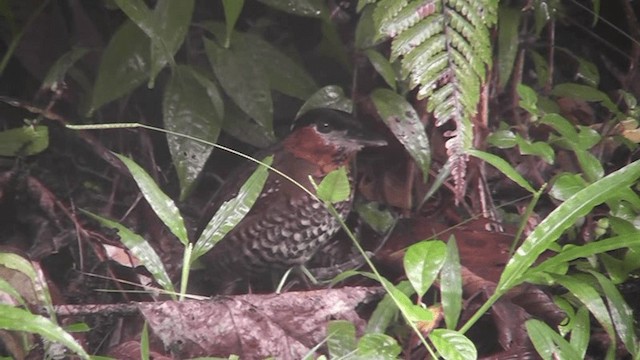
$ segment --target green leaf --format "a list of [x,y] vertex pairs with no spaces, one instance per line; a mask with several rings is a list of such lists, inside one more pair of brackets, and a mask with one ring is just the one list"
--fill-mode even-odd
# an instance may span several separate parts
[[[7,296],[11,297],[15,302],[24,307],[28,306],[26,302],[21,293],[16,290],[9,282],[2,278],[0,278],[0,292],[4,293]],[[20,291],[25,291],[29,286],[25,284],[20,284],[21,286]],[[8,303],[5,299],[3,303]]]
[[446,360],[458,360],[477,359],[477,351],[473,343],[466,337],[462,334],[456,331],[444,329],[434,329],[429,335],[429,339],[430,339],[440,355]]
[[588,308],[591,313],[600,324],[609,336],[613,343],[612,346],[614,347],[616,336],[611,318],[607,308],[599,294],[594,288],[591,283],[580,277],[555,274],[551,274],[554,281],[565,288],[585,306]]
[[508,162],[501,158],[495,155],[477,150],[471,149],[466,152],[470,155],[481,159],[486,162],[490,164],[499,170],[509,178],[524,189],[528,191],[532,194],[536,192],[533,188],[516,169],[511,166]]
[[153,81],[161,69],[168,63],[173,63],[173,56],[181,46],[189,26],[194,6],[194,0],[184,0],[180,1],[164,0],[159,0],[156,4],[153,10],[150,10],[142,0],[115,0],[117,4],[127,15],[150,39],[150,56],[151,62],[149,87],[153,87]]
[[497,292],[503,292],[520,283],[524,279],[526,270],[531,267],[535,260],[559,238],[565,230],[574,224],[576,220],[590,212],[594,206],[601,204],[616,195],[609,190],[628,187],[640,177],[640,161],[636,161],[590,185],[577,193],[555,209],[539,224],[518,249],[505,267],[497,287]]
[[151,65],[150,60],[150,39],[131,21],[126,21],[111,38],[109,43],[103,53],[93,91],[89,111],[89,115],[105,104],[118,98],[130,92],[149,78]]
[[488,143],[498,148],[503,149],[508,149],[516,146],[516,134],[509,130],[497,130],[489,135],[486,139]]
[[579,356],[578,359],[584,359],[586,354],[590,339],[590,319],[588,309],[584,307],[577,308],[577,310],[572,322],[573,322],[571,332],[570,344],[575,349]]
[[498,60],[499,88],[503,88],[506,85],[512,73],[516,57],[519,47],[519,27],[522,16],[521,9],[505,6],[500,6],[498,20],[498,51],[499,49]]
[[23,127],[0,131],[0,156],[6,156],[10,157],[17,156],[28,156],[37,154],[47,149],[49,144],[49,136],[48,127],[39,125],[37,126],[23,126]]
[[[194,71],[188,66],[181,65],[174,68],[171,78],[165,88],[163,103],[163,119],[166,130],[198,138],[212,143],[216,142],[221,129],[223,109],[218,108],[223,102],[214,83]],[[173,162],[177,172],[181,188],[180,199],[184,200],[190,192],[195,181],[202,170],[213,149],[213,145],[209,145],[187,138],[167,133],[167,139]]]
[[600,285],[604,293],[607,300],[610,315],[618,335],[632,356],[638,355],[638,339],[635,333],[633,311],[627,303],[611,280],[599,273],[594,271],[588,272],[595,277]]
[[231,41],[231,36],[236,23],[239,16],[243,8],[244,4],[244,0],[222,0],[225,15],[226,23],[226,27],[225,48],[229,48]]
[[[36,270],[30,261],[19,255],[14,253],[4,252],[0,252],[0,265],[10,269],[15,270],[27,276],[33,287],[37,301],[45,307],[50,317],[55,320],[55,313],[52,307],[53,303],[51,297],[46,281],[43,281],[41,277],[37,274]],[[22,289],[18,288],[17,290],[27,291],[27,285]],[[26,295],[23,291],[22,295]]]
[[373,50],[368,50],[364,52],[377,72],[385,81],[391,88],[395,93],[396,89],[396,73],[388,59],[378,52]]
[[409,280],[415,289],[418,296],[422,297],[431,286],[436,278],[446,260],[447,254],[447,246],[441,241],[433,240],[435,241],[422,241],[412,245],[407,249],[403,260],[405,272]]
[[[396,318],[398,313],[398,308],[389,294],[386,294],[376,307],[369,319],[367,323],[365,333],[384,333]],[[403,281],[396,285],[396,289],[407,296],[411,295],[415,292],[410,282],[406,281]]]
[[531,155],[538,156],[544,161],[549,164],[553,164],[555,157],[555,153],[553,149],[550,145],[545,142],[533,142],[533,143],[529,140],[522,137],[518,134],[516,134],[515,138],[521,154],[524,155]]
[[267,166],[270,166],[273,160],[273,156],[269,156],[261,161],[265,165],[260,165],[242,186],[239,191],[236,197],[222,204],[216,213],[208,223],[195,245],[193,250],[192,263],[198,258],[207,252],[241,221],[250,210],[260,194],[268,176],[268,170]]
[[300,16],[320,18],[326,11],[324,4],[321,0],[258,0],[261,2],[271,7],[291,14]]
[[189,242],[186,229],[183,218],[173,200],[166,195],[158,186],[150,175],[143,170],[139,165],[132,160],[120,154],[115,154],[125,165],[131,173],[142,194],[150,205],[154,212],[169,229],[180,241],[184,246]]
[[525,322],[525,324],[529,337],[538,353],[544,360],[561,359],[581,359],[577,351],[563,338],[556,332],[543,322],[536,319],[530,319]]
[[357,353],[362,359],[391,360],[396,360],[403,350],[395,339],[385,334],[377,333],[367,333],[359,341],[357,347]]
[[310,96],[297,113],[296,118],[298,118],[308,111],[317,108],[327,108],[342,111],[348,113],[352,113],[352,103],[350,99],[346,97],[343,91],[339,86],[330,85],[320,89]]
[[226,102],[223,124],[223,130],[230,135],[243,142],[259,148],[265,148],[275,143],[277,140],[272,130],[266,128],[255,122],[232,102]]
[[604,170],[601,162],[597,158],[587,151],[585,150],[575,149],[575,153],[581,168],[587,179],[591,182],[601,179],[604,175]]
[[89,356],[82,347],[70,334],[66,332],[59,326],[49,319],[39,315],[35,315],[25,310],[2,304],[0,304],[0,329],[12,331],[22,331],[37,334],[50,341],[62,344],[74,352],[83,359],[89,359]]
[[49,69],[41,86],[41,88],[51,88],[56,84],[64,80],[68,72],[78,60],[85,56],[90,50],[86,48],[77,47],[72,49],[57,59],[54,65]]
[[562,97],[565,97],[587,101],[598,102],[602,102],[602,105],[612,112],[618,114],[619,110],[615,104],[611,100],[608,95],[596,88],[590,86],[572,83],[563,83],[555,86],[551,91],[551,95]]
[[546,260],[537,266],[527,271],[527,276],[540,272],[546,272],[551,271],[558,266],[562,265],[579,258],[587,258],[594,255],[608,252],[614,250],[628,248],[636,246],[640,246],[640,235],[637,232],[600,240],[580,246],[574,246],[565,249],[556,255]]
[[[124,226],[115,221],[105,218],[87,211],[83,210],[84,213],[101,223],[103,226],[117,230],[120,237],[121,241],[129,250],[145,267],[153,276],[160,286],[171,293],[175,291],[173,285],[169,276],[160,257],[149,243],[141,236],[133,232]],[[169,294],[173,297],[175,295]]]
[[305,100],[313,94],[318,88],[313,79],[304,68],[298,63],[294,61],[280,50],[258,36],[250,34],[245,34],[237,37],[242,40],[242,45],[246,52],[251,54],[254,66],[257,65],[263,68],[271,88],[284,94],[301,100]]
[[563,173],[558,175],[554,181],[553,185],[549,192],[552,197],[558,200],[565,201],[575,194],[581,190],[585,188],[588,183],[578,174],[570,173]]
[[367,202],[365,203],[360,203],[356,204],[356,210],[360,218],[375,231],[381,234],[383,234],[390,230],[396,223],[396,217],[387,209],[380,209],[380,205],[375,202]]
[[537,102],[537,95],[535,91],[531,88],[521,83],[517,85],[517,92],[520,97],[519,106],[528,112],[532,115],[536,116],[538,115]]
[[462,304],[462,284],[461,267],[458,249],[455,237],[452,235],[447,242],[447,255],[440,274],[440,282],[441,300],[444,313],[445,322],[448,329],[452,330],[456,329],[458,320],[460,316]]
[[431,151],[428,138],[418,115],[412,105],[403,97],[388,89],[375,89],[371,96],[378,113],[387,126],[393,133],[397,140],[401,143],[416,162],[422,171],[423,181],[427,181],[429,173],[431,158]]
[[209,40],[204,39],[205,51],[216,76],[224,90],[239,107],[256,121],[264,127],[271,130],[273,119],[273,107],[268,78],[261,68],[255,65],[251,54],[236,46],[226,49]]
[[331,358],[337,358],[346,357],[356,350],[356,331],[355,327],[351,322],[344,320],[335,320],[329,322],[327,326],[327,337],[328,335],[327,345]]
[[545,114],[540,120],[541,123],[546,124],[552,127],[563,137],[571,143],[574,144],[578,143],[578,134],[576,128],[565,118],[558,114],[553,113],[549,114]]
[[317,192],[317,196],[322,200],[333,204],[349,200],[351,192],[350,184],[346,169],[345,167],[341,167],[333,171],[326,175],[318,185]]

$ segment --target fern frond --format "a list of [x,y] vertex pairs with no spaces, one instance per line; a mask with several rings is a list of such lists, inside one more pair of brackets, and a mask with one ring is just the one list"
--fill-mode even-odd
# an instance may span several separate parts
[[455,123],[455,130],[444,134],[450,137],[446,143],[456,189],[456,199],[460,200],[463,196],[467,157],[466,152],[472,145],[472,117],[476,115],[482,85],[485,79],[487,66],[491,61],[491,45],[489,28],[494,25],[497,19],[498,0],[382,0],[376,6],[374,17],[379,33],[392,37],[391,60],[401,59],[402,75],[408,78],[411,88],[418,88],[417,97],[421,99],[427,99],[427,110],[433,113],[437,127],[449,122]]

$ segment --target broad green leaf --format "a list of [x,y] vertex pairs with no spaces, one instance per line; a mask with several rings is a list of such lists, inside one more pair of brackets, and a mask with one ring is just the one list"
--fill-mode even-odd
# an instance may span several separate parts
[[578,144],[578,134],[576,129],[574,125],[570,123],[567,119],[562,116],[558,114],[553,113],[551,114],[545,114],[540,120],[541,123],[546,124],[552,127],[563,137],[568,141],[573,144]]
[[593,207],[600,204],[614,196],[610,189],[621,189],[629,186],[640,177],[640,161],[636,161],[608,175],[580,191],[559,206],[546,217],[525,240],[507,264],[497,286],[497,292],[505,291],[520,283],[524,278],[525,272],[543,252],[551,246],[562,234],[568,228],[574,224],[576,220],[590,212]]
[[570,173],[562,173],[556,177],[550,190],[550,195],[554,198],[558,200],[565,201],[587,186],[588,183],[578,174]]
[[257,36],[252,34],[243,34],[237,38],[241,40],[246,52],[250,53],[254,64],[263,68],[271,88],[284,94],[304,101],[319,89],[313,79],[305,69],[298,63],[294,61],[280,50],[268,42]]
[[352,103],[350,99],[346,97],[343,91],[339,86],[330,85],[320,89],[310,96],[297,113],[296,118],[300,117],[305,113],[310,110],[318,108],[330,108],[348,113],[352,113]]
[[2,304],[0,304],[0,329],[12,331],[22,331],[37,334],[50,341],[62,344],[68,348],[79,356],[84,359],[89,359],[90,357],[82,347],[70,334],[66,332],[59,326],[49,319],[39,315],[35,315],[25,310]]
[[460,316],[462,304],[462,282],[460,258],[455,237],[451,236],[447,242],[447,255],[440,274],[440,282],[441,300],[444,313],[444,317],[447,328],[452,330],[456,329],[458,320]]
[[178,239],[181,243],[185,245],[189,242],[185,225],[183,218],[173,200],[166,195],[158,186],[150,175],[136,163],[127,157],[116,153],[115,155],[124,163],[131,173],[142,194],[152,208],[154,212],[169,229]]
[[[163,119],[166,130],[198,138],[212,143],[216,143],[222,124],[222,117],[223,109],[219,109],[222,101],[215,85],[209,80],[191,70],[191,68],[183,65],[175,67],[171,78],[165,88],[163,103]],[[202,170],[213,149],[213,145],[208,145],[191,139],[167,133],[168,144],[177,173],[181,188],[180,199],[184,200],[189,193],[195,181]],[[202,85],[208,85],[206,88]]]
[[344,320],[335,320],[329,322],[327,326],[327,345],[331,358],[337,358],[346,357],[356,350],[356,331],[355,327],[351,322]]
[[41,86],[41,88],[51,88],[56,84],[64,80],[68,72],[78,60],[85,56],[90,50],[86,48],[77,47],[72,49],[57,59],[54,65],[49,69]]
[[295,15],[309,17],[313,17],[320,18],[326,11],[324,3],[320,0],[258,0],[261,2],[269,6],[282,11]]
[[376,45],[376,38],[377,30],[376,30],[373,18],[374,7],[369,5],[360,15],[355,32],[355,37],[354,46],[358,49],[367,49],[372,47]]
[[396,89],[396,73],[388,59],[378,52],[373,50],[366,50],[365,53],[371,63],[377,72],[391,88],[395,93]]
[[261,67],[255,66],[251,54],[236,46],[226,49],[209,40],[204,40],[206,54],[217,78],[224,90],[239,107],[257,122],[267,129],[272,129],[273,115],[273,107],[268,78]]
[[442,241],[435,240],[431,241],[422,241],[412,245],[407,249],[403,260],[405,272],[419,297],[422,297],[431,286],[436,278],[446,259],[447,255],[447,247]]
[[401,354],[402,349],[394,338],[385,334],[379,333],[369,333],[362,336],[357,345],[357,353],[362,359],[391,360],[399,359],[397,357]]
[[538,353],[544,360],[561,359],[581,359],[576,349],[556,332],[543,322],[536,319],[530,319],[525,322],[525,324],[529,337]]
[[322,200],[333,204],[350,199],[351,189],[348,176],[345,167],[341,167],[333,171],[326,175],[318,185],[317,192],[317,196]]
[[591,284],[591,283],[578,276],[571,276],[555,274],[551,274],[554,281],[565,288],[585,306],[589,309],[590,312],[600,324],[609,336],[614,345],[616,337],[612,321],[609,312],[600,295]]
[[619,110],[615,104],[611,100],[608,95],[596,88],[590,86],[572,83],[563,83],[557,85],[552,89],[551,94],[555,96],[566,97],[583,100],[586,101],[599,102],[613,113],[618,114]]
[[[115,229],[120,237],[121,241],[131,252],[145,267],[153,276],[160,286],[171,293],[175,291],[173,285],[169,276],[160,257],[149,243],[141,236],[133,232],[117,222],[83,210],[84,213],[96,220],[106,227]],[[170,294],[173,298],[175,294]]]
[[516,134],[510,130],[499,130],[490,134],[486,139],[488,143],[498,148],[503,149],[513,148],[516,144]]
[[[398,308],[389,294],[386,294],[382,300],[377,305],[370,317],[367,323],[365,333],[384,333],[391,323],[396,319],[398,312]],[[403,281],[396,285],[396,289],[407,296],[411,295],[416,292],[409,281]]]
[[520,98],[519,106],[533,115],[536,116],[538,115],[537,102],[537,95],[535,91],[531,88],[521,83],[517,85],[517,92]]
[[364,202],[356,204],[356,210],[360,218],[375,231],[381,234],[383,234],[390,230],[396,223],[396,217],[387,209],[380,209],[380,204],[373,202]]
[[524,189],[528,191],[532,194],[536,192],[533,188],[524,177],[505,160],[495,155],[474,149],[471,149],[466,152],[470,155],[478,158],[490,164],[499,170],[509,178]]
[[245,143],[247,143],[258,148],[265,148],[275,143],[277,140],[272,130],[266,128],[254,121],[235,104],[232,102],[227,102],[225,105],[225,111],[223,125],[223,130],[228,134]]
[[429,338],[442,358],[446,360],[462,360],[477,359],[477,351],[473,343],[464,335],[456,331],[444,329],[435,329],[429,334]]
[[403,97],[388,89],[375,89],[371,96],[378,113],[387,126],[393,133],[396,139],[401,143],[416,162],[422,171],[423,181],[426,182],[428,178],[431,160],[431,151],[428,137],[417,113],[411,104]]
[[549,164],[553,164],[555,159],[555,153],[553,149],[550,145],[545,142],[532,142],[524,138],[518,134],[516,134],[515,139],[521,154],[524,155],[531,155],[538,156],[544,161]]
[[243,8],[244,4],[244,0],[222,0],[225,15],[226,33],[224,45],[225,48],[229,48],[231,41],[231,36],[236,23],[239,16]]
[[591,182],[601,179],[604,175],[604,170],[601,162],[594,156],[586,150],[575,149],[575,153],[579,164],[586,178]]
[[9,157],[18,156],[28,156],[37,154],[47,149],[49,144],[49,136],[48,127],[39,125],[37,126],[23,126],[23,127],[0,131],[0,156],[5,156]]
[[499,88],[504,88],[511,76],[513,69],[516,56],[519,49],[519,27],[522,16],[522,10],[504,5],[499,8],[498,37],[498,48],[499,52],[498,59]]
[[192,263],[198,258],[207,252],[241,221],[250,210],[260,194],[268,176],[268,170],[267,166],[270,166],[273,160],[273,156],[269,156],[261,161],[265,165],[259,165],[258,167],[240,189],[236,197],[222,204],[216,213],[206,226],[196,243],[193,250]]
[[601,287],[607,300],[610,315],[618,335],[624,344],[627,350],[634,356],[638,353],[638,339],[635,333],[633,311],[622,296],[620,292],[611,280],[599,273],[594,271],[589,271],[597,280]]
[[590,149],[603,139],[599,132],[592,128],[587,126],[578,125],[579,132],[578,133],[578,138],[577,147],[585,150]]
[[150,40],[140,28],[131,21],[126,21],[111,38],[109,43],[103,53],[93,91],[89,109],[89,115],[105,104],[121,97],[142,84],[150,76]]
[[153,87],[153,81],[161,69],[168,63],[173,63],[173,56],[181,46],[190,24],[192,14],[194,5],[194,0],[183,0],[179,1],[165,0],[158,0],[151,11],[142,0],[116,0],[117,4],[127,15],[150,39],[150,56],[151,62],[149,87]]

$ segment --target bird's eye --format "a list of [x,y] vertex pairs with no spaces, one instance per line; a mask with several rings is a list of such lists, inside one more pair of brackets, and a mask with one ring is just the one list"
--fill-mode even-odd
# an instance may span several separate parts
[[317,123],[316,127],[320,133],[325,133],[325,134],[330,132],[334,129],[333,128],[329,122],[321,122]]

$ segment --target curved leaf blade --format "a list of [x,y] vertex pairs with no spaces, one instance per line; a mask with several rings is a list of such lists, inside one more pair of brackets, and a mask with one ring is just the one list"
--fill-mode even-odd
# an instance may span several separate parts
[[89,359],[90,357],[82,347],[72,336],[59,326],[49,319],[39,315],[35,315],[25,310],[2,304],[0,304],[0,329],[15,331],[22,331],[37,334],[48,340],[62,344],[84,359]]
[[176,237],[185,245],[189,242],[185,225],[183,218],[173,200],[166,195],[158,186],[148,173],[132,160],[122,155],[116,153],[115,155],[124,163],[131,173],[141,192],[155,213]]
[[[163,121],[167,130],[195,137],[213,143],[217,141],[222,125],[222,114],[224,110],[219,108],[222,104],[222,100],[214,83],[208,79],[194,72],[190,67],[181,65],[176,67],[165,89],[163,104]],[[193,185],[213,150],[213,146],[189,139],[171,134],[166,134],[169,148],[181,187],[180,200],[185,199],[190,192]]]
[[431,151],[428,138],[419,117],[417,113],[410,103],[403,97],[390,90],[384,89],[375,89],[371,96],[378,113],[389,129],[393,132],[395,137],[401,143],[416,162],[422,171],[423,179],[426,182],[428,178],[431,159]]
[[541,253],[545,251],[552,243],[556,241],[567,228],[574,224],[577,219],[587,214],[595,206],[615,196],[615,189],[625,188],[629,186],[640,177],[640,161],[636,161],[614,172],[594,183],[584,188],[555,209],[540,223],[517,250],[514,255],[507,264],[499,281],[496,292],[503,292],[520,283],[525,277],[525,271],[531,266]]
[[101,223],[103,226],[117,230],[119,236],[122,242],[138,259],[153,276],[160,286],[169,292],[172,297],[176,297],[173,293],[175,292],[173,285],[169,276],[160,257],[150,244],[141,236],[133,232],[124,226],[115,221],[105,218],[87,211],[83,210],[84,213]]

